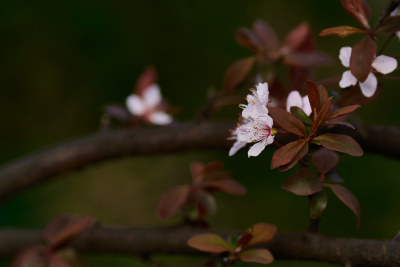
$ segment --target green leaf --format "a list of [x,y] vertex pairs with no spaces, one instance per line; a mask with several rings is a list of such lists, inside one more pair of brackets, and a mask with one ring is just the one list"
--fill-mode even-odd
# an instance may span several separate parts
[[327,201],[328,199],[327,195],[325,191],[322,191],[311,196],[310,207],[310,216],[312,219],[316,219],[317,218],[322,214],[325,209],[327,205]]
[[250,249],[252,250],[247,250],[239,253],[238,256],[239,259],[245,262],[251,262],[264,264],[268,264],[272,262],[273,262],[274,258],[270,251],[266,249]]
[[319,34],[321,36],[335,35],[343,38],[349,35],[360,33],[366,33],[366,31],[361,29],[349,26],[336,26],[338,27],[333,27],[322,30]]
[[187,244],[191,247],[201,251],[209,252],[214,253],[220,253],[228,251],[232,250],[231,249],[231,248],[227,242],[225,241],[219,236],[215,234],[201,234],[191,237],[187,242]]
[[184,186],[180,186],[174,187],[170,189],[162,195],[158,204],[157,213],[157,217],[161,219],[169,217],[175,214],[185,203],[189,195],[191,188],[187,185],[182,185]]
[[380,34],[381,33],[390,34],[400,31],[400,16],[390,16],[383,22],[377,30],[376,33]]
[[310,167],[306,167],[298,170],[292,175],[283,183],[282,188],[295,194],[305,196],[313,194],[322,190],[322,185],[314,171]]
[[351,137],[347,135],[339,134],[327,133],[329,134],[325,134],[315,137],[314,140],[318,141],[320,144],[326,148],[348,154],[352,156],[361,156],[363,155],[363,151],[359,144]]
[[302,109],[296,106],[292,106],[290,109],[290,112],[295,115],[300,119],[306,124],[308,125],[312,125],[313,122],[312,121],[304,112]]
[[275,151],[272,157],[271,164],[271,169],[291,163],[294,158],[302,151],[305,146],[308,146],[307,141],[308,140],[302,139],[300,140],[294,141],[289,143]]
[[367,78],[371,70],[372,63],[374,59],[377,50],[377,46],[374,40],[371,37],[367,36],[353,46],[351,55],[350,60],[350,70],[352,74],[356,77],[359,82],[364,82]]
[[357,218],[357,227],[359,226],[360,220],[360,207],[359,203],[357,199],[348,189],[341,185],[337,184],[324,184],[324,186],[329,187],[333,192],[345,205],[351,209],[356,216]]
[[301,120],[292,114],[281,108],[277,108],[269,107],[269,113],[273,120],[274,120],[274,125],[275,123],[277,124],[282,128],[287,131],[296,135],[306,137],[306,132],[305,127]]

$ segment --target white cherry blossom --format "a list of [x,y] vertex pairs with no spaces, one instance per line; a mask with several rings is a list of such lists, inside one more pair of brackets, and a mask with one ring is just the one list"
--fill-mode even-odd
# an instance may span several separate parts
[[248,143],[256,143],[251,146],[248,152],[248,156],[258,156],[263,151],[265,147],[273,142],[276,131],[272,128],[273,122],[272,118],[269,116],[267,107],[269,92],[267,83],[258,83],[255,90],[251,90],[252,94],[247,95],[246,99],[248,103],[247,105],[244,104],[240,105],[243,109],[239,124],[232,132],[232,136],[230,139],[236,140],[229,152],[230,157],[234,154]]
[[312,111],[309,99],[307,95],[303,97],[302,98],[299,92],[300,91],[294,90],[290,92],[287,98],[286,107],[287,111],[290,112],[290,108],[294,106],[297,107],[298,107],[303,110],[306,115],[309,116],[312,112]]
[[152,84],[144,90],[141,96],[134,94],[129,95],[126,100],[126,104],[127,108],[131,114],[136,116],[141,117],[147,121],[154,124],[163,125],[168,124],[172,122],[172,117],[163,110],[162,105],[162,98],[161,94],[160,89],[157,84]]
[[[363,95],[367,97],[372,97],[376,90],[378,82],[376,76],[371,71],[366,80],[360,83],[357,79],[351,72],[350,70],[346,70],[343,74],[339,84],[340,88],[347,88],[345,87],[356,85],[358,81]],[[371,67],[377,72],[384,74],[392,73],[397,67],[397,59],[383,55],[375,57]],[[348,67],[350,66],[350,60],[352,49],[351,47],[341,47],[339,57],[343,66]]]

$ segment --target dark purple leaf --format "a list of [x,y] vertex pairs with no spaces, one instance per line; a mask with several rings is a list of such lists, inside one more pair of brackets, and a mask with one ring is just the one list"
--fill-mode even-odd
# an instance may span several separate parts
[[289,65],[294,66],[301,67],[305,67],[318,66],[325,65],[331,63],[331,58],[327,55],[317,51],[312,51],[298,52],[294,51],[284,55],[284,62]]
[[369,23],[368,23],[370,12],[369,8],[366,3],[362,0],[341,0],[342,5],[348,14],[350,15],[355,19],[362,25],[367,29],[370,29]]
[[377,30],[376,33],[383,33],[390,34],[400,31],[400,16],[390,16],[392,17],[388,17],[380,26]]
[[253,31],[255,35],[258,39],[263,44],[267,51],[271,51],[275,50],[279,48],[279,40],[275,32],[270,26],[269,24],[262,20],[256,20],[253,24]]
[[327,201],[328,199],[327,195],[325,191],[321,191],[321,192],[316,193],[318,194],[311,195],[310,206],[310,217],[313,219],[315,219],[319,217],[325,209],[327,205]]
[[282,184],[282,188],[295,194],[304,196],[311,195],[322,190],[322,185],[314,171],[310,167],[306,167],[298,170],[292,175]]
[[247,76],[251,70],[253,65],[254,65],[255,59],[254,57],[251,57],[247,58],[241,59],[233,63],[227,70],[224,76],[223,83],[223,90],[227,93],[233,93],[245,80]]
[[289,143],[275,151],[272,157],[271,164],[271,169],[291,163],[294,158],[303,150],[305,146],[308,146],[307,141],[308,140],[302,139],[300,140],[294,141]]
[[299,119],[294,115],[281,108],[279,108],[269,107],[269,113],[275,123],[285,130],[296,135],[306,137],[306,132],[305,127],[301,120]]
[[182,185],[184,186],[180,186],[174,187],[170,189],[162,195],[158,204],[157,213],[157,217],[161,219],[169,217],[175,214],[185,203],[187,199],[191,189],[188,185]]

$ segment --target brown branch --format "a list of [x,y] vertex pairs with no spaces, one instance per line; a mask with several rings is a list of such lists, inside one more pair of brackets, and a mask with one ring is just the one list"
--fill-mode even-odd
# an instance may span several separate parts
[[[101,161],[131,156],[168,153],[188,150],[211,149],[228,149],[233,142],[226,139],[229,134],[228,130],[234,127],[234,122],[203,122],[198,124],[194,123],[178,124],[162,127],[155,127],[113,130],[98,133],[49,148],[21,158],[2,166],[0,170],[0,199],[4,199],[34,184],[45,181],[58,175]],[[366,126],[364,133],[338,127],[335,131],[352,135],[361,144],[365,151],[385,155],[391,157],[400,158],[400,128],[384,126]],[[277,141],[283,144],[287,142],[288,135],[282,135]]]
[[[277,260],[298,260],[317,261],[344,264],[350,262],[352,266],[400,266],[400,243],[395,241],[380,241],[333,237],[312,233],[278,233],[275,238],[263,246],[269,249]],[[186,254],[195,255],[200,253],[186,246],[186,242],[192,235],[208,232],[214,232],[226,238],[229,234],[237,234],[237,231],[215,230],[201,230],[185,226],[168,228],[121,228],[96,226],[69,244],[81,253],[98,254],[146,255],[151,254]],[[9,257],[27,247],[40,243],[41,230],[25,230],[5,229],[0,231],[0,256]]]

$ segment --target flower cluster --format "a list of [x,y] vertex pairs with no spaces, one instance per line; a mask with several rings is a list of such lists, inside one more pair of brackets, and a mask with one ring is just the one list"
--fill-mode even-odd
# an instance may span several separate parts
[[[383,55],[375,57],[372,63],[372,69],[365,81],[358,81],[357,78],[352,74],[350,70],[344,72],[340,81],[339,86],[343,88],[356,85],[358,82],[363,95],[366,97],[372,97],[376,91],[377,85],[377,79],[372,71],[378,72],[382,74],[387,74],[393,72],[397,67],[397,59]],[[350,60],[352,51],[352,47],[341,47],[339,57],[343,66],[350,67]]]
[[267,106],[269,94],[268,85],[267,83],[260,83],[256,85],[256,90],[252,89],[252,94],[247,95],[246,100],[247,98],[248,105],[243,104],[239,106],[243,109],[239,124],[232,132],[232,137],[230,138],[236,140],[229,152],[230,157],[234,154],[248,143],[256,143],[248,150],[248,156],[258,156],[263,151],[265,147],[273,142],[276,131],[272,128],[273,122],[272,118],[269,116]]

